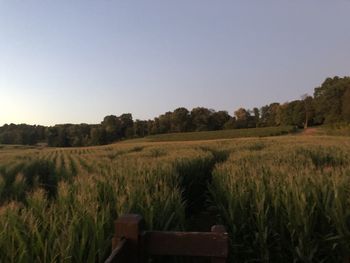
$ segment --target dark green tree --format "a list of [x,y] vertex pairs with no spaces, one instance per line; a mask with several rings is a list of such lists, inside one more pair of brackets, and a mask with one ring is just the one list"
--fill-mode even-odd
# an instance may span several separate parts
[[212,129],[212,111],[206,108],[202,107],[199,107],[192,109],[191,114],[191,116],[192,130],[197,131],[207,131]]
[[49,146],[55,147],[59,146],[58,137],[58,128],[56,127],[49,127],[47,130],[47,141]]
[[134,134],[133,126],[134,124],[132,114],[128,113],[124,113],[119,117],[120,125],[120,134],[121,138],[125,138],[132,137]]
[[342,100],[342,114],[343,120],[349,123],[350,123],[350,87],[347,87],[346,91],[344,93]]
[[294,100],[296,101],[291,101],[291,102],[280,105],[280,113],[281,125],[290,125],[297,126],[301,128],[303,128],[305,124],[306,113],[305,112],[305,105],[303,101],[299,100]]
[[164,114],[159,116],[158,120],[159,122],[159,133],[167,133],[171,132],[172,113],[173,112],[167,112]]
[[99,125],[95,125],[97,126],[92,127],[90,131],[90,144],[93,145],[102,145],[108,143],[107,138],[106,130],[101,126]]
[[134,136],[139,137],[144,137],[148,135],[148,121],[136,120],[134,123]]
[[177,108],[171,115],[171,131],[174,132],[185,132],[189,130],[190,124],[190,116],[189,112],[186,108],[182,107],[181,108]]
[[243,108],[240,108],[234,112],[234,114],[236,118],[236,128],[247,128],[249,123],[250,119],[251,116],[249,111]]
[[272,103],[269,105],[263,106],[261,109],[260,126],[270,127],[271,126],[276,126],[280,125],[280,120],[281,118],[279,114],[280,114],[280,108],[279,110],[280,104],[278,103]]
[[326,124],[339,122],[343,120],[342,116],[343,100],[343,96],[347,88],[350,87],[350,77],[339,78],[338,76],[332,78],[328,78],[324,81],[320,87],[315,88],[314,93],[315,122],[318,124],[326,123]]
[[304,112],[305,116],[304,123],[304,129],[308,128],[309,124],[313,122],[314,114],[313,99],[312,97],[306,94],[302,96],[302,98],[304,106]]
[[223,129],[227,130],[232,129],[233,129],[237,128],[236,123],[236,118],[234,117],[230,117],[230,119],[224,124]]
[[154,120],[155,121],[149,120],[148,123],[148,131],[149,135],[152,135],[161,133],[160,128],[160,123],[159,118],[156,117]]
[[109,143],[117,140],[121,138],[122,136],[122,123],[119,118],[118,118],[114,115],[110,115],[105,117],[101,124],[103,129],[104,129],[106,138],[106,142]]
[[224,128],[225,123],[227,123],[230,119],[231,118],[227,111],[219,111],[217,112],[213,112],[211,117],[212,121],[212,125],[213,130],[220,130]]

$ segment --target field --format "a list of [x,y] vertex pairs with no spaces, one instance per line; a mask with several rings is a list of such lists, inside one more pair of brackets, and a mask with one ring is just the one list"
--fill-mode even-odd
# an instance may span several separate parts
[[276,137],[256,138],[240,138],[224,140],[173,142],[149,142],[132,141],[106,146],[82,148],[43,148],[12,146],[1,146],[0,153],[0,262],[103,262],[110,252],[113,222],[119,215],[132,212],[143,214],[147,229],[166,230],[204,230],[214,223],[221,223],[225,225],[230,235],[231,262],[342,262],[350,257],[350,137],[288,135]]
[[280,127],[272,127],[241,129],[222,130],[214,131],[189,132],[181,133],[172,133],[149,136],[140,140],[143,141],[155,142],[164,141],[186,141],[207,140],[224,139],[228,139],[248,137],[263,137],[284,135],[296,132],[296,128],[292,126],[282,126]]
[[319,134],[337,136],[350,136],[350,125],[348,124],[340,124],[338,125],[325,125],[318,129],[318,132]]

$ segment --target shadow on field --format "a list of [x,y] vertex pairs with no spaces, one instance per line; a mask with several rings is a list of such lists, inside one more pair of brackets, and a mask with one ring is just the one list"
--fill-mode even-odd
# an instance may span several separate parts
[[[209,199],[209,194],[208,187],[211,183],[212,179],[212,173],[217,163],[226,161],[229,155],[229,151],[212,149],[207,147],[201,147],[202,150],[211,154],[206,157],[199,157],[192,159],[181,159],[175,162],[175,166],[181,181],[181,187],[183,191],[183,199],[186,203],[186,231],[201,232],[210,232],[212,226],[219,223],[217,210]],[[210,258],[190,257],[166,257],[154,257],[150,262],[194,263],[210,263]]]

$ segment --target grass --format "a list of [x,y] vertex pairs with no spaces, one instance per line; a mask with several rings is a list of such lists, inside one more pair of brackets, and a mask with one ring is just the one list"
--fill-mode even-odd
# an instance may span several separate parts
[[320,134],[335,136],[350,136],[350,125],[348,124],[335,124],[333,125],[326,125],[322,126],[318,129]]
[[0,262],[103,262],[109,254],[113,232],[113,221],[119,216],[126,213],[140,213],[145,219],[147,229],[162,230],[189,230],[197,220],[192,218],[207,210],[212,211],[215,222],[224,224],[230,235],[231,262],[341,262],[350,256],[350,138],[323,136],[299,136],[263,137],[226,140],[171,142],[134,142],[97,147],[77,148],[16,149],[4,147],[0,151]]
[[149,136],[143,139],[143,141],[153,142],[164,141],[186,141],[207,140],[230,139],[236,138],[253,137],[265,137],[272,136],[285,135],[296,131],[295,127],[291,126],[284,126],[280,127],[255,128],[245,129],[238,129],[228,130],[210,131],[194,132],[178,133],[174,133],[155,135]]
[[258,151],[254,148],[248,147],[234,152],[226,162],[217,166],[213,174],[213,182],[210,188],[212,201],[217,207],[225,225],[229,228],[232,244],[232,256],[239,262],[249,262],[253,261],[268,262],[340,262],[350,256],[350,209],[349,205],[350,199],[350,152],[349,147],[338,144],[329,146],[312,144],[308,146],[288,143],[282,140],[283,144],[274,144],[268,145]]

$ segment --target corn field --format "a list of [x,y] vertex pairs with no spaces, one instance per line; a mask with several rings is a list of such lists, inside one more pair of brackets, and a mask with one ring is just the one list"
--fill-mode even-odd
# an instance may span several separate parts
[[124,213],[139,213],[144,217],[147,230],[192,230],[196,221],[192,218],[208,210],[217,223],[224,224],[230,235],[230,262],[341,262],[350,258],[350,139],[344,137],[316,136],[283,136],[285,137],[255,138],[198,142],[132,142],[98,147],[78,148],[50,148],[0,147],[0,262],[103,262],[110,253],[114,220]]

